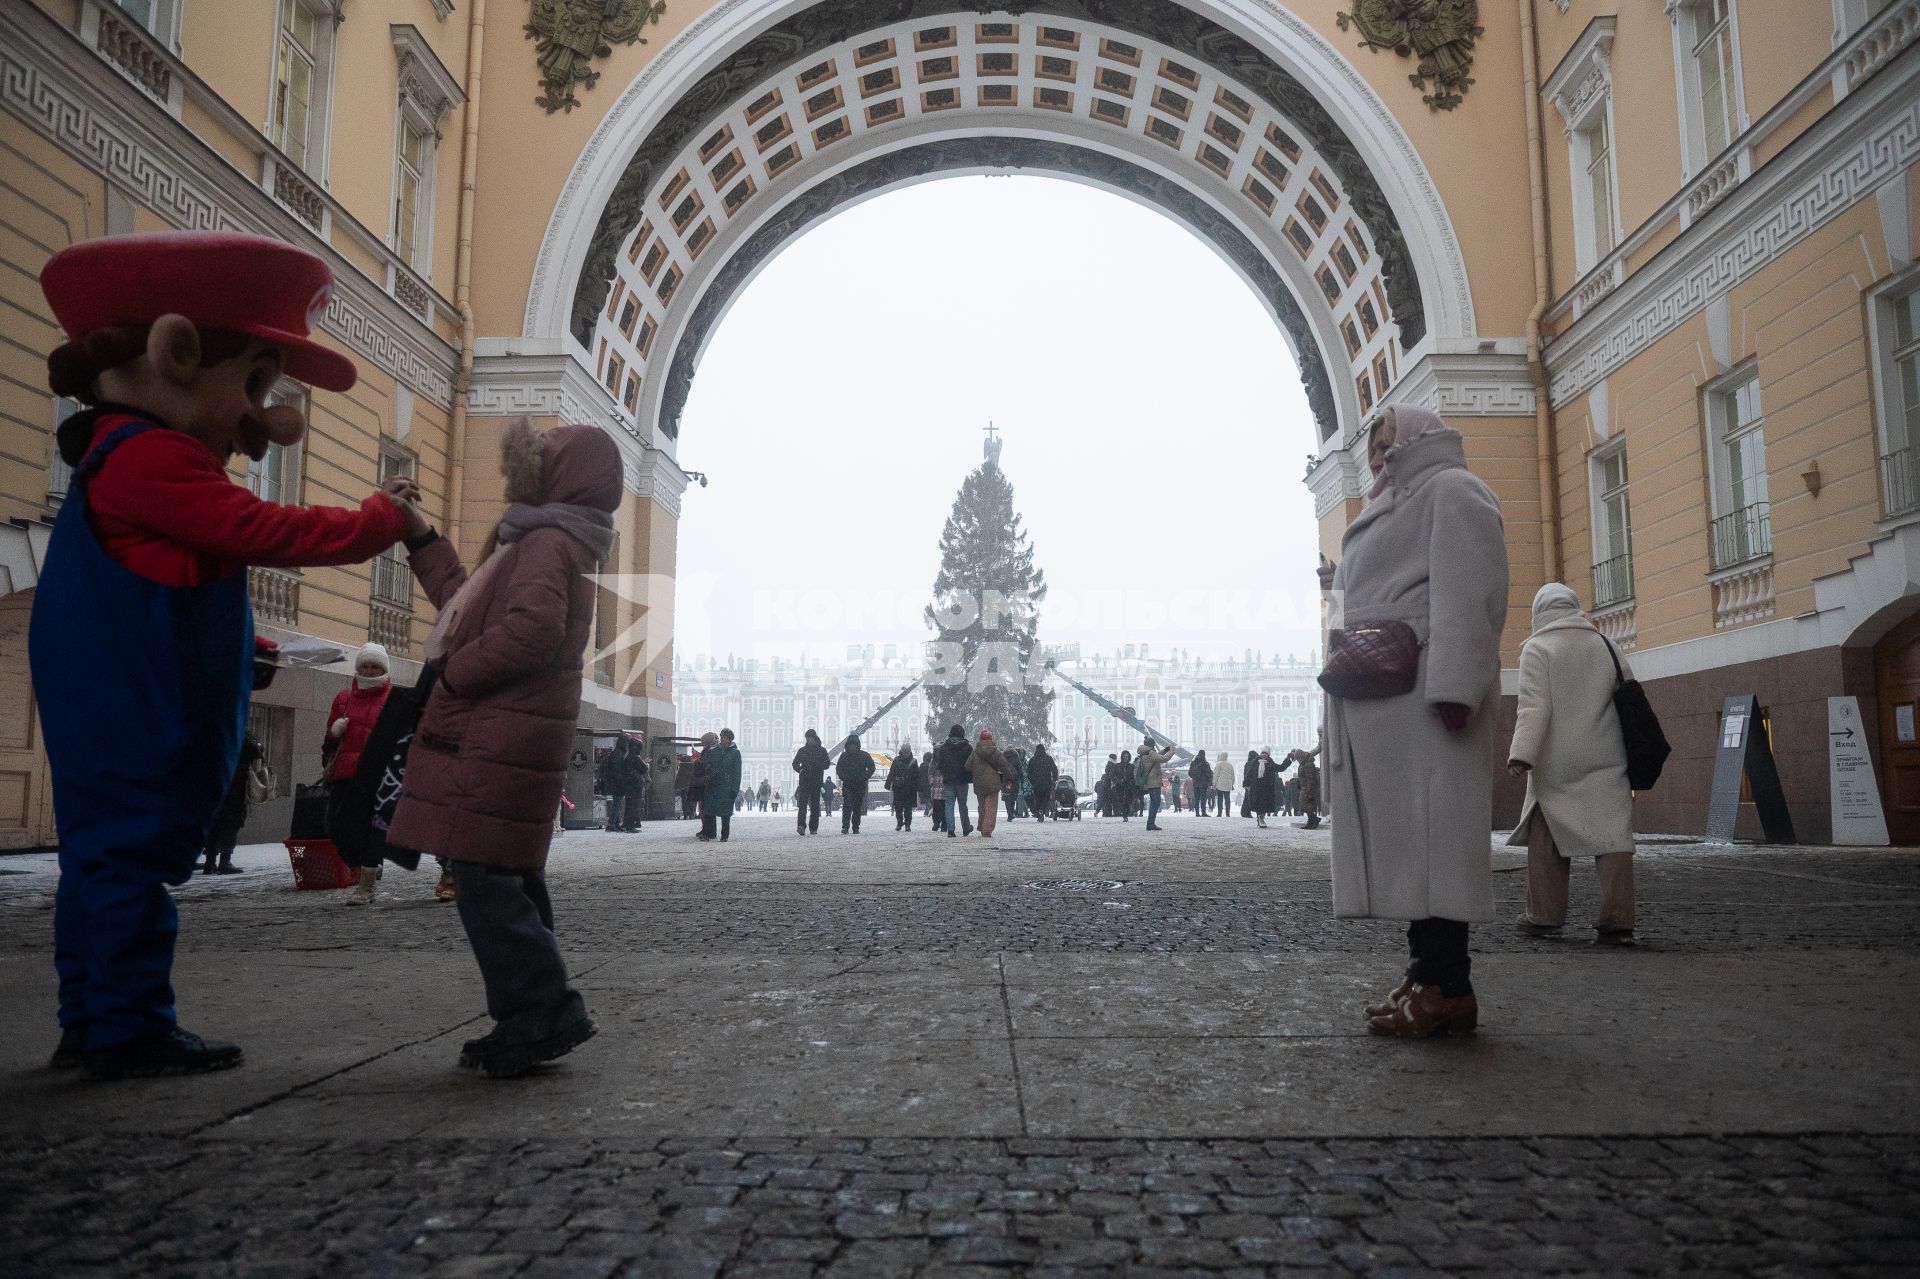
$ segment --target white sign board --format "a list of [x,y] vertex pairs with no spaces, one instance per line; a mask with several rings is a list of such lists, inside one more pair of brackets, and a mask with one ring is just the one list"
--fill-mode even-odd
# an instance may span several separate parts
[[1856,698],[1851,696],[1829,696],[1829,726],[1828,730],[1833,841],[1835,845],[1887,845],[1889,838],[1875,773],[1867,743],[1867,729],[1861,718]]

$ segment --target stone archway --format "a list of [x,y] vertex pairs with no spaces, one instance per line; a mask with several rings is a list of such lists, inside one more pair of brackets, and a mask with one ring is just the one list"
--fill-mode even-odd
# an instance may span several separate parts
[[795,234],[847,204],[908,183],[956,172],[1040,171],[1089,183],[1162,208],[1219,251],[1268,307],[1302,369],[1322,451],[1333,447],[1436,341],[1472,336],[1473,314],[1457,243],[1419,158],[1384,107],[1316,33],[1280,10],[1219,4],[1043,3],[988,17],[937,3],[754,4],[742,0],[717,6],[651,62],[604,120],[557,204],[529,294],[525,337],[583,355],[637,437],[671,450],[698,353],[737,292]]

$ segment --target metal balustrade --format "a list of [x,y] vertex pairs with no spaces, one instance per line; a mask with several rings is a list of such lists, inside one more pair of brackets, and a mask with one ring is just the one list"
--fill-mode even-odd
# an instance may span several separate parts
[[1771,540],[1769,502],[1755,502],[1712,520],[1710,526],[1713,569],[1717,570],[1771,554]]
[[1631,552],[1595,564],[1593,568],[1593,607],[1598,610],[1632,598],[1634,593]]

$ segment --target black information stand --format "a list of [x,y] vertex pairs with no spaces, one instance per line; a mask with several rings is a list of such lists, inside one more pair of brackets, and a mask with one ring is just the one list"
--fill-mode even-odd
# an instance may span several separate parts
[[1768,737],[1759,724],[1756,696],[1749,694],[1725,698],[1704,842],[1727,844],[1734,842],[1743,775],[1750,783],[1753,799],[1767,842],[1789,844],[1797,843]]

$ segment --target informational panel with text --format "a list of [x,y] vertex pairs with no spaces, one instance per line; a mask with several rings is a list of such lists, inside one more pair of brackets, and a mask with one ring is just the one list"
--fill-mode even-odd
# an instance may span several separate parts
[[1832,842],[1837,845],[1886,845],[1890,841],[1875,770],[1870,755],[1867,727],[1861,716],[1855,696],[1832,696],[1828,698],[1828,734],[1832,823]]

